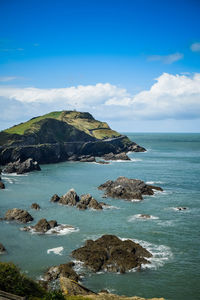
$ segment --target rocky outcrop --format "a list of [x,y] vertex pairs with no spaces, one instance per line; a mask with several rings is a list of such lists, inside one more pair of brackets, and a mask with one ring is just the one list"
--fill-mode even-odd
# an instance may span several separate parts
[[[50,200],[51,202],[55,202],[59,203],[63,205],[76,206],[78,209],[83,210],[87,209],[88,208],[98,210],[102,210],[103,208],[102,204],[100,203],[89,194],[85,194],[80,197],[77,194],[74,189],[70,189],[66,194],[60,197],[56,194],[53,195]],[[104,205],[106,205],[105,202]]]
[[36,203],[34,203],[31,205],[31,209],[40,210],[40,205]]
[[5,215],[4,219],[8,221],[16,221],[21,223],[25,223],[29,222],[33,220],[33,217],[25,210],[14,208],[9,210],[8,210]]
[[104,160],[126,160],[124,161],[130,160],[130,159],[126,153],[124,152],[116,154],[115,154],[111,152],[112,153],[105,154],[103,157]]
[[144,195],[153,195],[155,190],[163,191],[161,190],[163,189],[159,187],[146,184],[145,182],[137,179],[129,179],[125,177],[119,177],[114,181],[110,180],[99,186],[98,189],[103,190],[105,190],[105,196],[115,198],[123,199],[127,200],[131,200],[135,199],[142,200]]
[[91,240],[87,240],[84,246],[80,248],[73,251],[72,256],[76,259],[84,262],[84,265],[95,272],[101,271],[118,272],[123,273],[130,270],[134,268],[141,268],[141,264],[151,263],[145,258],[153,257],[151,256],[153,255],[140,245],[130,240],[125,240],[123,241],[117,237],[113,235],[105,235],[95,241]]
[[0,189],[5,189],[5,186],[3,182],[1,180],[0,182]]
[[0,254],[4,254],[6,251],[6,250],[3,244],[1,242],[0,245]]
[[69,157],[68,156],[68,161],[73,161],[88,162],[96,162],[96,160],[94,156],[90,155],[80,155],[82,156],[76,155],[75,154],[73,155]]
[[74,270],[73,267],[76,265],[72,262],[69,262],[69,263],[58,265],[60,266],[54,266],[49,268],[45,274],[43,278],[44,280],[49,282],[52,281],[53,281],[61,277],[61,276],[67,278],[68,278],[75,281],[79,281],[80,277],[79,276]]
[[37,161],[35,161],[31,158],[28,158],[28,159],[22,162],[19,160],[15,162],[11,162],[5,167],[3,171],[6,173],[14,173],[21,174],[33,171],[39,171],[41,170],[39,165]]
[[66,229],[72,229],[74,230],[75,228],[69,225],[59,224],[58,224],[56,220],[52,220],[48,221],[44,218],[42,219],[40,219],[36,225],[32,226],[26,226],[23,228],[21,229],[24,231],[30,231],[41,234],[49,233],[54,234],[58,234],[62,231]]
[[64,295],[69,296],[86,296],[86,297],[88,300],[87,296],[90,295],[94,295],[96,296],[97,294],[93,292],[77,282],[68,278],[61,276],[60,279],[60,285],[62,290],[64,294]]
[[152,218],[151,217],[151,215],[145,214],[141,214],[140,213],[139,218],[148,219]]

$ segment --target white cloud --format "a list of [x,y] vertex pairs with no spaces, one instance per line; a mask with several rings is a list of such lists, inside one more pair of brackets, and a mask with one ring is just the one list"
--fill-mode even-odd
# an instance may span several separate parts
[[148,60],[151,61],[160,61],[164,63],[165,64],[171,64],[177,61],[182,59],[185,56],[181,53],[173,53],[175,54],[163,55],[153,55],[148,57]]
[[200,42],[195,42],[197,43],[193,43],[190,48],[193,52],[200,52]]
[[144,90],[134,95],[130,94],[127,90],[108,83],[100,83],[93,85],[51,89],[41,89],[32,87],[26,88],[16,88],[8,86],[0,86],[1,121],[13,120],[15,124],[19,121],[24,121],[30,117],[32,117],[56,110],[69,110],[75,108],[82,111],[89,111],[97,118],[108,121],[112,120],[117,122],[124,121],[142,120],[191,119],[200,118],[200,73],[192,75],[175,75],[163,73],[148,90]]
[[0,78],[0,82],[6,82],[11,81],[17,79],[17,77],[13,76],[1,76]]

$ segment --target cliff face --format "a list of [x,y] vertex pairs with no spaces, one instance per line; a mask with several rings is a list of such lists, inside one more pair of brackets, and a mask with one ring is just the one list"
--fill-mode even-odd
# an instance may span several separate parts
[[19,159],[24,160],[31,157],[41,163],[48,163],[64,161],[74,154],[79,155],[90,155],[101,156],[109,152],[118,153],[124,151],[144,151],[145,149],[132,142],[125,136],[120,135],[118,132],[112,130],[107,123],[95,120],[91,114],[73,111],[63,111],[59,112],[54,112],[38,117],[32,119],[24,123],[19,124],[1,132],[0,133],[0,164],[4,165],[6,163],[15,161]]

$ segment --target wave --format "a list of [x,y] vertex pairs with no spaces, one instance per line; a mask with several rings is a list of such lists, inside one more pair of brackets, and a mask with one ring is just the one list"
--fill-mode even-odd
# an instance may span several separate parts
[[151,215],[148,216],[150,217],[146,217],[141,214],[138,214],[131,216],[128,218],[128,222],[132,222],[136,220],[146,221],[149,220],[158,220],[159,218],[155,216]]
[[132,199],[129,201],[134,202],[139,202],[143,200],[138,199]]
[[[46,232],[44,233],[38,232],[34,230],[35,229],[30,226],[27,228],[30,230],[27,230],[33,234],[38,234],[42,235],[40,234],[51,235],[65,235],[70,234],[74,232],[78,232],[79,230],[79,228],[75,228],[69,225],[65,224],[61,224],[57,226],[53,228],[52,228]],[[21,228],[21,230],[26,230],[23,228]]]
[[61,255],[62,255],[62,251],[65,249],[61,246],[62,247],[58,247],[50,249],[47,250],[47,254],[50,254],[52,251],[54,254]]
[[[173,255],[172,251],[171,251],[170,247],[163,245],[159,245],[151,243],[146,241],[141,240],[129,239],[132,240],[134,242],[138,243],[143,247],[149,251],[153,256],[150,258],[148,258],[148,261],[150,261],[150,264],[142,264],[142,269],[150,269],[157,270],[158,268],[163,266],[168,260],[172,259]],[[127,240],[127,238],[123,238],[120,240]],[[130,271],[135,271],[135,269],[134,269]]]
[[104,210],[115,209],[120,209],[120,207],[109,205],[102,205],[102,206]]
[[155,184],[164,184],[164,182],[160,181],[147,181],[146,184],[150,184],[148,185]]
[[17,177],[22,176],[28,176],[28,174],[24,174],[10,173],[6,173],[2,172],[2,176],[13,176]]

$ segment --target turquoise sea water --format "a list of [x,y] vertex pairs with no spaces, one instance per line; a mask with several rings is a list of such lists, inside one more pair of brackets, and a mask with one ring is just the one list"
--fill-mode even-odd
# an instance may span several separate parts
[[[82,245],[86,239],[95,239],[104,234],[115,234],[122,238],[130,238],[138,241],[154,254],[153,262],[139,272],[132,272],[125,274],[118,274],[104,273],[96,274],[80,269],[84,273],[83,284],[96,291],[108,288],[111,292],[130,296],[135,295],[146,297],[162,297],[173,300],[193,300],[200,299],[200,273],[199,269],[200,257],[199,225],[200,203],[200,134],[138,134],[127,134],[133,140],[148,150],[146,153],[131,153],[132,162],[112,162],[108,165],[103,165],[92,163],[71,163],[67,162],[41,166],[42,171],[20,176],[6,175],[2,176],[7,189],[0,191],[0,218],[10,208],[20,208],[29,210],[34,219],[33,224],[42,218],[55,219],[60,223],[73,225],[77,230],[69,234],[56,236],[50,235],[38,235],[20,231],[22,225],[14,223],[0,222],[0,242],[4,244],[8,251],[7,255],[1,255],[0,260],[5,261],[12,261],[20,266],[23,271],[34,278],[38,278],[50,266],[66,262],[71,260],[70,254],[72,250]],[[165,191],[151,196],[146,196],[142,202],[132,202],[108,198],[102,199],[103,193],[96,188],[108,179],[115,179],[119,176],[123,176],[140,179],[162,187]],[[73,207],[66,207],[48,202],[52,194],[64,195],[70,188],[74,188],[78,194],[90,193],[99,201],[104,201],[114,207],[101,211],[80,211]],[[62,255],[58,255],[53,252],[47,254],[47,250],[58,247],[63,247]],[[33,202],[39,203],[42,209],[38,212],[29,208]],[[153,218],[146,220],[137,219],[137,214],[150,214]],[[175,211],[176,206],[183,206],[189,208],[185,211]]]

